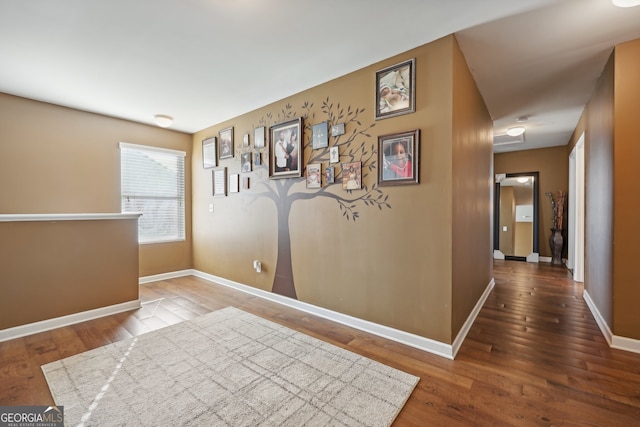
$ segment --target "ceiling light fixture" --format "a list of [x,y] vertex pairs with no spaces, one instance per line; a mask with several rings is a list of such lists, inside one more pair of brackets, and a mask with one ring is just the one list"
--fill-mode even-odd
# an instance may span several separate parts
[[506,134],[513,137],[521,135],[525,132],[525,128],[522,126],[515,126],[517,127],[512,127],[508,129],[507,128]]
[[640,0],[612,0],[612,2],[615,6],[625,8],[632,7],[640,5]]
[[154,118],[157,125],[161,127],[166,128],[170,127],[173,123],[173,119],[171,116],[165,115],[156,115]]

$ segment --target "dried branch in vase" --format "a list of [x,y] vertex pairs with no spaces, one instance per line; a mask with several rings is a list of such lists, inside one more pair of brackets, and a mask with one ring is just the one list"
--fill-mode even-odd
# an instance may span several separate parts
[[564,208],[566,197],[566,192],[562,191],[558,191],[556,198],[550,191],[544,194],[549,197],[553,211],[553,228],[559,230],[563,230],[564,212]]

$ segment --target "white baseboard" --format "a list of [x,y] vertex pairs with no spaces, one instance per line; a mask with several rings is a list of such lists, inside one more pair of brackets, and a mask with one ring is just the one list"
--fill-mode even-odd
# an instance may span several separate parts
[[191,275],[219,284],[274,302],[333,321],[360,330],[437,355],[453,360],[467,333],[495,283],[492,279],[480,300],[468,318],[453,344],[451,345],[386,326],[296,300],[273,293],[255,288],[236,282],[196,270],[185,270],[180,272],[170,273],[167,277],[179,277]]
[[594,317],[602,333],[610,347],[617,349],[636,353],[640,353],[640,340],[613,335],[611,330],[604,318],[599,311],[596,305],[590,296],[587,290],[583,290],[583,297],[586,303]]
[[190,275],[195,275],[193,270],[180,270],[182,271],[177,271],[148,276],[140,277],[139,280],[139,284],[147,283],[175,278],[182,277]]
[[265,291],[193,269],[193,275],[200,278],[226,286],[252,295],[302,311],[360,330],[432,353],[453,360],[453,353],[451,345],[440,342],[358,318],[279,295],[271,292]]
[[613,335],[611,344],[610,346],[616,349],[623,350],[636,353],[640,353],[640,340],[633,339],[619,336]]
[[596,322],[609,346],[611,346],[612,342],[613,335],[608,325],[590,296],[587,290],[583,290],[583,298],[585,301],[595,319]]
[[136,309],[141,306],[139,298],[131,301],[72,314],[9,328],[0,330],[0,342],[7,341],[13,339],[62,327],[122,312]]
[[458,351],[472,326],[476,319],[479,313],[495,285],[495,281],[493,277],[488,285],[464,324],[457,336],[452,345],[452,360],[456,356]]

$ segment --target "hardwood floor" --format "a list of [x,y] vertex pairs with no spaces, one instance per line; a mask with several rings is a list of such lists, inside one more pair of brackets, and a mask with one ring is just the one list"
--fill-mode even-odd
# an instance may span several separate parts
[[42,364],[185,320],[231,305],[418,376],[421,380],[396,420],[393,426],[446,426],[459,425],[498,426],[502,425],[625,426],[640,425],[640,355],[609,348],[582,297],[582,286],[572,281],[566,269],[543,264],[537,265],[514,261],[496,261],[494,265],[495,286],[454,361],[443,358],[249,295],[193,277],[174,279],[142,285],[140,292],[143,307],[137,310],[0,343],[0,405],[45,405],[53,402],[40,368]]

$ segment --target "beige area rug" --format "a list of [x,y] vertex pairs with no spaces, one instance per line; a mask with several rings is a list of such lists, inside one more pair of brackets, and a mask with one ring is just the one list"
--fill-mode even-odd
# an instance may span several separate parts
[[51,363],[42,368],[56,404],[64,405],[65,425],[202,426],[387,426],[391,424],[415,387],[419,378],[232,307],[228,307],[200,317]]

